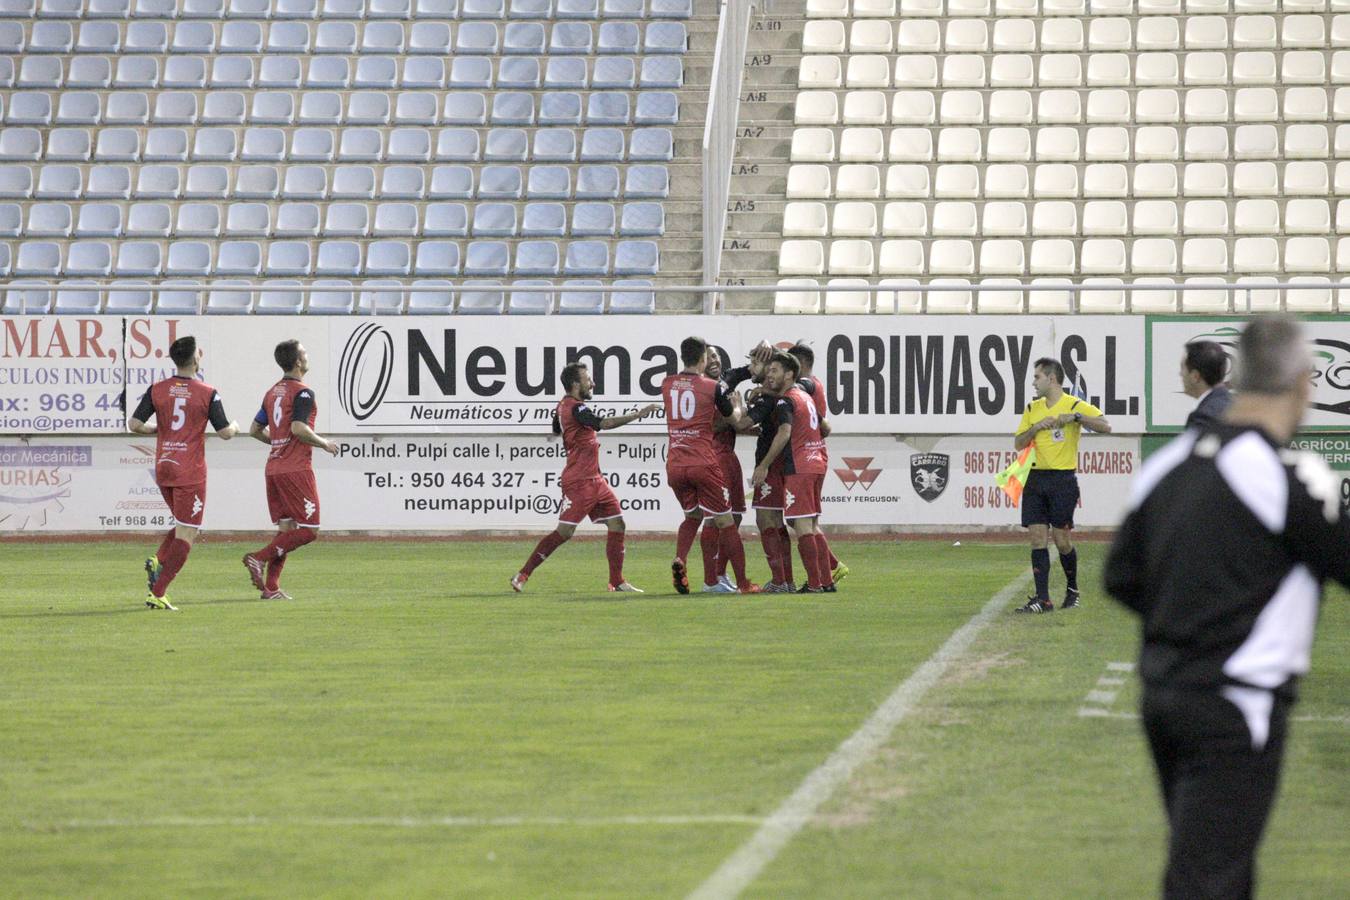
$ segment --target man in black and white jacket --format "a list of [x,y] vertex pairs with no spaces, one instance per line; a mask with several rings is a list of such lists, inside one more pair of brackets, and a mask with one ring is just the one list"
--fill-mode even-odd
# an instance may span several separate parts
[[1290,318],[1255,319],[1240,337],[1235,399],[1222,420],[1184,433],[1148,460],[1132,488],[1131,510],[1117,534],[1105,567],[1106,590],[1141,616],[1143,637],[1139,668],[1143,685],[1142,716],[1172,830],[1163,893],[1166,898],[1242,898],[1253,893],[1255,853],[1276,792],[1290,711],[1299,677],[1307,673],[1323,580],[1330,578],[1350,586],[1350,522],[1343,513],[1335,477],[1319,455],[1285,449],[1304,415],[1311,393],[1311,356],[1301,327]]

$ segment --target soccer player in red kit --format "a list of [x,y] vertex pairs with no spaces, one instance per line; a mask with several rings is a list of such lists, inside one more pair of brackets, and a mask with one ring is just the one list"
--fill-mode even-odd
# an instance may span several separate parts
[[[759,593],[759,587],[746,578],[744,548],[732,515],[730,494],[713,446],[713,423],[718,412],[738,427],[742,416],[729,398],[725,385],[704,375],[709,349],[702,338],[688,337],[679,345],[683,371],[666,377],[661,386],[668,430],[667,479],[686,515],[678,530],[676,555],[671,567],[675,589],[683,595],[689,592],[686,559],[703,518],[711,516],[719,532],[718,553],[730,561],[740,593]],[[715,558],[704,554],[704,592],[726,592],[718,586]]]
[[274,350],[274,359],[285,375],[264,396],[261,407],[251,427],[250,436],[271,446],[266,466],[266,492],[270,515],[278,530],[272,541],[264,548],[244,556],[243,561],[253,584],[261,593],[261,599],[292,599],[280,589],[279,580],[288,555],[316,539],[320,521],[319,497],[311,460],[312,448],[317,447],[333,455],[338,453],[338,444],[319,435],[312,429],[318,415],[314,391],[301,380],[309,369],[308,353],[297,339],[280,342]]
[[[742,425],[738,427],[723,418],[714,422],[713,446],[729,492],[733,521],[739,530],[746,508],[743,471],[735,448],[737,435],[740,430],[750,428],[739,393],[734,390],[735,386],[724,375],[719,355],[714,351],[709,353],[705,375],[720,382],[742,415]],[[720,535],[713,518],[706,517],[700,533],[700,544],[703,555],[716,558],[717,582],[723,592],[733,593],[736,589],[727,576],[728,559],[719,553]],[[747,366],[740,369],[733,369],[731,373],[745,373],[738,381],[749,377]]]
[[554,433],[562,435],[567,459],[560,481],[563,495],[557,528],[540,541],[518,573],[510,581],[512,589],[520,593],[530,575],[559,546],[569,540],[582,520],[589,516],[594,523],[604,522],[608,530],[606,552],[609,569],[608,591],[643,592],[623,577],[625,525],[618,500],[599,468],[599,431],[617,428],[648,416],[660,408],[653,403],[627,415],[601,418],[585,404],[593,395],[594,384],[586,364],[573,362],[563,368],[560,378],[565,395],[556,407],[552,425]]
[[[204,431],[208,422],[227,441],[238,432],[237,424],[228,420],[217,391],[197,378],[203,353],[193,336],[183,336],[172,343],[168,354],[177,367],[176,375],[155,383],[143,396],[128,424],[133,433],[156,436],[155,479],[175,521],[164,537],[155,555],[145,561],[149,592],[145,602],[150,608],[175,610],[165,592],[184,563],[203,521],[207,475],[204,447]],[[147,424],[152,416],[158,421],[156,425]]]
[[766,482],[769,469],[780,455],[784,455],[784,516],[798,536],[798,548],[808,575],[807,585],[801,592],[808,593],[833,592],[828,556],[816,528],[821,506],[821,496],[828,463],[817,410],[808,393],[797,386],[799,368],[796,358],[786,353],[774,353],[765,374],[765,388],[780,396],[775,412],[780,423],[766,456],[756,467],[752,479],[756,487]]
[[[811,395],[819,419],[822,437],[828,438],[830,431],[827,416],[827,409],[824,383],[817,377],[813,375],[814,353],[810,347],[800,341],[786,351],[798,360],[799,368],[799,381],[810,383],[814,389]],[[826,536],[817,522],[816,532],[818,543],[823,546],[831,572],[832,581],[836,584],[849,575],[849,568],[836,558],[829,546]]]

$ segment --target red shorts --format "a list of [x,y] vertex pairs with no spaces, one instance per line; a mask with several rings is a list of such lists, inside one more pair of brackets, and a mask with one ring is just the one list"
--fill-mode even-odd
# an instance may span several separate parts
[[273,522],[278,523],[284,519],[291,519],[299,525],[319,528],[320,520],[319,497],[313,470],[276,473],[266,475],[266,488],[269,513]]
[[602,476],[562,486],[562,499],[559,512],[559,522],[577,526],[588,515],[593,522],[602,522],[622,515],[618,499],[607,481]]
[[767,474],[766,480],[757,487],[752,506],[756,509],[763,509],[777,511],[782,511],[785,505],[784,498],[784,477],[782,471],[777,467],[771,467]]
[[196,527],[201,527],[202,523],[206,496],[206,483],[202,482],[197,484],[166,486],[160,485],[161,494],[177,525]]
[[728,514],[731,510],[730,492],[725,482],[720,466],[711,465],[707,466],[668,466],[667,471],[668,482],[675,494],[682,510],[687,514],[699,508],[713,516]]
[[729,493],[729,498],[732,512],[743,514],[746,510],[745,485],[742,467],[738,457],[733,452],[719,455],[723,478]]
[[824,478],[823,474],[793,474],[784,476],[785,509],[784,514],[785,519],[819,516],[821,512],[821,503]]

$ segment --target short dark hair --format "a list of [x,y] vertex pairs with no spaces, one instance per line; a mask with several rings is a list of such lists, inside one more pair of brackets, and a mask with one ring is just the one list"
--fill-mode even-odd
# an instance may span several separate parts
[[561,372],[560,379],[564,392],[570,394],[571,389],[580,382],[580,377],[582,370],[588,369],[587,363],[573,362],[565,366]]
[[689,366],[694,365],[702,361],[706,354],[708,346],[706,341],[701,338],[692,336],[684,339],[680,346],[680,357],[684,365]]
[[801,363],[807,366],[814,366],[814,352],[810,347],[802,343],[797,343],[786,351],[789,354],[794,357]]
[[1063,385],[1065,378],[1065,373],[1062,364],[1058,361],[1048,356],[1035,360],[1034,367],[1035,370],[1047,369],[1056,379],[1057,383]]
[[284,371],[290,371],[295,368],[299,360],[299,349],[300,343],[298,339],[289,339],[276,345],[274,352],[274,358],[278,366]]
[[797,358],[793,355],[787,352],[781,351],[775,351],[768,361],[770,365],[776,363],[786,370],[790,372],[795,382],[800,374],[800,364]]
[[1223,346],[1214,341],[1198,340],[1186,343],[1184,364],[1189,369],[1198,373],[1204,382],[1212,387],[1223,380],[1227,363],[1227,356]]
[[1254,318],[1240,335],[1234,387],[1240,392],[1275,395],[1288,393],[1298,388],[1309,376],[1312,360],[1303,329],[1297,320],[1286,315],[1268,315]]
[[185,367],[193,361],[197,350],[197,343],[194,336],[187,335],[176,339],[169,348],[169,356],[178,367]]

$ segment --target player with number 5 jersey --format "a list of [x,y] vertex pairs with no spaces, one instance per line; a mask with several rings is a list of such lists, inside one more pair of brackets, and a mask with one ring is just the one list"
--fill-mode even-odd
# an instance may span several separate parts
[[689,593],[686,558],[704,517],[712,518],[719,534],[716,557],[704,553],[704,592],[729,592],[718,583],[717,555],[729,559],[740,593],[756,593],[760,589],[746,578],[744,548],[731,511],[730,489],[724,479],[714,445],[714,421],[719,412],[734,428],[742,418],[729,396],[726,385],[705,375],[709,347],[702,338],[688,337],[679,345],[683,370],[664,379],[661,389],[668,430],[667,478],[685,516],[678,531],[676,555],[672,565],[673,582],[678,593]]
[[308,353],[298,341],[293,339],[277,344],[273,357],[285,375],[265,395],[250,432],[252,437],[271,446],[266,466],[266,489],[269,514],[279,530],[266,547],[244,556],[243,562],[262,599],[291,599],[280,589],[280,575],[290,554],[316,539],[320,521],[319,497],[311,460],[312,448],[317,447],[333,455],[338,453],[338,444],[319,435],[314,430],[318,410],[313,390],[301,380],[309,368]]
[[[157,609],[176,609],[166,595],[167,588],[185,562],[204,519],[207,474],[203,434],[208,422],[224,440],[233,437],[239,427],[227,418],[217,391],[199,378],[203,352],[192,335],[174,340],[168,351],[178,370],[175,375],[151,385],[127,423],[133,433],[156,436],[155,480],[174,520],[155,555],[145,561],[149,592],[145,605]],[[147,424],[152,417],[156,425]]]

